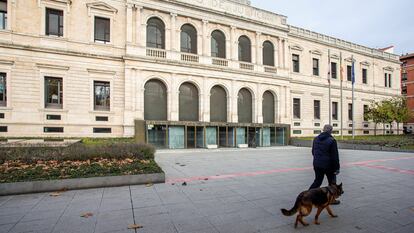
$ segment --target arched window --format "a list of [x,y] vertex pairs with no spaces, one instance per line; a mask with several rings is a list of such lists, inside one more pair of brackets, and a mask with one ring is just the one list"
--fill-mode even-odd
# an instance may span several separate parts
[[186,24],[181,27],[181,52],[197,54],[197,32],[195,28],[193,26],[189,24]]
[[144,97],[144,120],[167,120],[167,93],[165,85],[161,81],[157,80],[150,80],[145,84]]
[[252,96],[249,90],[248,90],[244,88],[240,90],[238,94],[238,122],[241,123],[252,123]]
[[216,30],[212,32],[211,37],[211,55],[212,57],[223,58],[225,59],[226,57],[226,39],[224,33],[219,30]]
[[239,39],[238,47],[238,51],[239,61],[247,62],[251,62],[251,43],[250,39],[246,36],[241,36]]
[[227,95],[225,89],[220,86],[215,86],[211,89],[210,94],[210,122],[227,122]]
[[182,121],[199,121],[199,98],[198,89],[193,84],[189,83],[185,83],[180,86],[179,91],[179,120]]
[[155,17],[148,19],[147,26],[147,47],[153,48],[164,49],[165,49],[165,26],[163,22],[163,21],[156,17]]
[[274,57],[274,48],[273,44],[269,41],[265,41],[263,44],[263,65],[270,66],[275,66]]
[[275,100],[274,95],[269,91],[267,91],[263,93],[262,107],[263,123],[271,123],[271,124],[275,123]]

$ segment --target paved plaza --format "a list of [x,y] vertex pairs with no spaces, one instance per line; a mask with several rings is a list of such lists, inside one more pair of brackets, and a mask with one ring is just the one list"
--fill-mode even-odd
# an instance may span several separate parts
[[[68,191],[54,197],[47,193],[0,197],[0,232],[24,232],[89,233],[120,232],[195,233],[312,232],[360,233],[385,232],[414,232],[414,154],[347,150],[340,150],[341,172],[337,179],[344,184],[344,194],[341,198],[342,204],[331,208],[339,217],[334,219],[329,217],[325,210],[320,217],[321,225],[299,226],[298,230],[293,228],[294,217],[285,217],[280,212],[280,208],[291,208],[298,193],[308,188],[313,181],[312,158],[309,148],[280,147],[282,148],[230,150],[213,150],[159,151],[155,157],[166,173],[167,183],[153,185]],[[127,230],[129,224],[143,225],[141,229]],[[93,214],[88,219],[80,216],[88,212]],[[314,211],[305,221],[312,222]]]

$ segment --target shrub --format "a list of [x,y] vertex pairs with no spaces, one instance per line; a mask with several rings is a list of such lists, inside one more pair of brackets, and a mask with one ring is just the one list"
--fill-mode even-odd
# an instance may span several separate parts
[[141,160],[154,159],[155,149],[153,146],[145,144],[129,143],[120,143],[98,144],[87,145],[80,143],[78,143],[67,147],[0,147],[0,162],[18,160],[29,163],[39,161],[49,161],[47,160],[65,161],[69,160],[74,161],[83,161],[96,158],[119,159],[132,158]]

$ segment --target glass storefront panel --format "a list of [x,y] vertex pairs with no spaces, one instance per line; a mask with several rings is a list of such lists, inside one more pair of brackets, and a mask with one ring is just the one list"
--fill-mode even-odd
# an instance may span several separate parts
[[219,147],[227,147],[227,134],[226,136],[227,131],[226,127],[219,127]]
[[234,141],[235,137],[234,139],[234,133],[235,129],[233,127],[229,127],[228,130],[227,141],[228,139],[228,147],[235,147]]
[[217,127],[207,127],[206,130],[206,144],[209,145],[217,145]]
[[271,146],[275,146],[277,144],[276,141],[276,129],[277,128],[273,127],[271,128],[270,129],[270,138]]
[[169,129],[169,148],[172,149],[184,149],[185,147],[185,139],[184,135],[185,127],[183,126],[170,126]]
[[276,145],[285,145],[285,133],[286,129],[285,128],[277,127],[276,130]]
[[270,128],[263,128],[262,131],[262,145],[260,146],[267,147],[271,146],[271,132]]
[[204,127],[196,127],[196,139],[197,137],[196,142],[197,140],[196,147],[198,148],[202,148],[206,147],[204,145]]
[[148,143],[151,144],[157,148],[166,148],[166,140],[167,126],[163,125],[148,125],[147,128],[148,129],[147,131]]
[[188,126],[187,129],[187,148],[195,148],[196,145],[194,144],[196,143],[195,138],[195,127],[193,126]]
[[237,128],[236,131],[236,146],[238,146],[240,144],[245,144],[247,143],[246,128]]

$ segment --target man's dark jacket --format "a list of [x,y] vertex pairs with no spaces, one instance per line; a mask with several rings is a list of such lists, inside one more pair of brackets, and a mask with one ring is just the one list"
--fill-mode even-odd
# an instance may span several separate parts
[[337,143],[335,139],[328,133],[322,133],[316,137],[313,142],[312,152],[313,158],[314,156],[313,165],[314,167],[326,169],[330,171],[336,171],[340,169],[338,152]]

